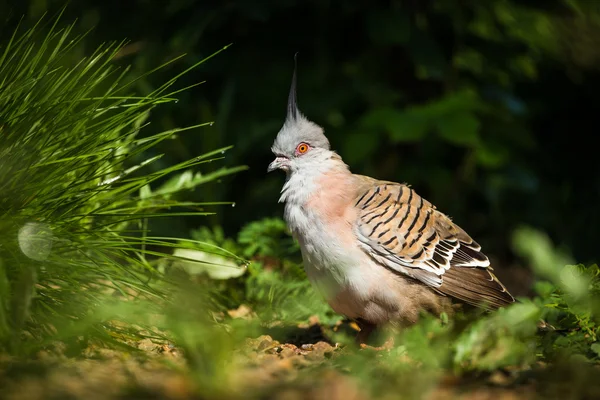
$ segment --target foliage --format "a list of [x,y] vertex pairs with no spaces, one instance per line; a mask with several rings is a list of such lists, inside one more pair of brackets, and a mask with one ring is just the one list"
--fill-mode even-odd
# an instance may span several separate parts
[[[191,234],[195,242],[187,246],[199,252],[215,251],[225,259],[233,254],[240,254],[249,260],[246,275],[220,275],[220,279],[233,278],[231,282],[223,282],[219,285],[212,281],[211,286],[216,290],[213,295],[222,300],[222,310],[236,308],[243,304],[251,307],[266,325],[274,321],[295,324],[308,320],[310,316],[314,315],[324,322],[332,322],[339,319],[322,300],[314,295],[298,256],[298,245],[294,242],[282,220],[274,218],[267,218],[247,224],[241,229],[236,240],[226,238],[220,228],[211,229],[204,227],[194,230]],[[205,274],[212,279],[215,274],[200,258],[196,260],[196,268],[186,270],[192,275]],[[229,267],[222,262],[213,266],[226,274]],[[186,246],[185,241],[179,246]]]
[[[0,190],[0,233],[0,347],[16,353],[29,351],[67,331],[72,332],[77,321],[92,320],[98,304],[109,300],[112,292],[133,299],[151,299],[157,303],[167,298],[167,286],[156,284],[161,280],[153,260],[175,246],[172,239],[150,235],[146,225],[150,219],[170,216],[210,215],[206,208],[211,204],[177,200],[177,194],[242,169],[224,167],[195,177],[174,188],[169,181],[153,191],[149,187],[179,171],[184,173],[175,178],[180,183],[194,168],[218,159],[226,149],[219,149],[171,166],[148,172],[145,168],[161,158],[162,154],[148,157],[147,152],[162,142],[205,124],[171,130],[145,137],[139,135],[156,106],[176,100],[177,75],[148,95],[136,96],[130,93],[134,80],[128,80],[127,70],[120,70],[112,61],[124,45],[116,43],[102,45],[89,56],[72,63],[67,61],[84,36],[73,35],[73,24],[61,29],[56,19],[51,26],[42,26],[43,20],[32,29],[16,31],[10,40],[0,48]],[[98,336],[110,339],[101,323],[95,326]],[[24,330],[30,340],[21,341]]]
[[[518,253],[530,261],[539,278],[535,285],[536,295],[531,299],[521,298],[518,303],[493,313],[460,314],[454,319],[438,319],[425,315],[418,324],[395,334],[395,348],[376,357],[372,353],[353,350],[351,342],[331,329],[338,318],[317,302],[309,303],[311,290],[302,274],[295,270],[299,266],[293,257],[280,259],[278,264],[266,268],[261,257],[272,253],[282,254],[286,252],[285,240],[271,241],[269,235],[262,237],[262,243],[273,243],[256,252],[244,278],[246,285],[242,288],[233,280],[229,280],[230,287],[245,291],[239,300],[256,312],[261,328],[248,321],[229,321],[239,334],[257,335],[275,323],[294,324],[308,320],[309,316],[317,315],[329,337],[346,345],[341,354],[319,367],[320,372],[332,368],[346,372],[366,386],[374,396],[385,397],[392,393],[401,393],[411,398],[418,398],[436,387],[445,374],[450,372],[459,378],[475,374],[480,377],[499,371],[511,371],[516,376],[532,369],[541,377],[551,373],[537,367],[540,362],[556,365],[569,365],[574,360],[595,364],[600,363],[598,333],[600,270],[596,265],[559,265],[569,258],[554,247],[545,235],[531,228],[521,228],[514,233],[514,242]],[[227,243],[231,251],[243,252],[247,245],[242,239],[248,237],[251,232],[268,232],[276,237],[283,233],[283,226],[271,219],[251,223],[242,230],[237,240],[225,239],[220,232],[216,243]],[[310,370],[304,373],[309,381],[317,372]],[[569,389],[574,393],[584,389],[578,384]],[[585,364],[571,367],[585,371]],[[280,225],[282,229],[278,231],[270,228]],[[203,240],[210,240],[206,230]],[[230,305],[236,309],[241,303]]]
[[[163,6],[149,6],[147,0],[132,0],[124,8],[119,1],[79,1],[71,3],[66,14],[79,18],[84,29],[96,27],[83,44],[89,48],[108,39],[127,37],[132,40],[119,57],[140,72],[182,53],[190,54],[183,62],[191,65],[227,43],[235,43],[227,52],[202,68],[207,85],[179,94],[180,103],[157,110],[148,134],[154,129],[169,130],[183,123],[193,125],[198,119],[215,121],[208,135],[183,135],[160,146],[165,155],[147,168],[172,165],[214,148],[236,143],[228,162],[249,165],[250,171],[227,178],[228,184],[192,194],[195,201],[236,201],[236,208],[207,219],[212,226],[220,225],[229,236],[235,236],[242,225],[261,218],[282,215],[276,200],[282,177],[264,172],[271,159],[269,148],[284,117],[294,52],[299,51],[299,106],[309,118],[324,126],[333,146],[357,173],[408,183],[472,233],[489,253],[508,263],[515,259],[506,239],[521,222],[536,227],[568,246],[579,261],[593,262],[597,256],[593,238],[598,236],[599,216],[593,205],[598,197],[599,169],[581,165],[595,159],[594,146],[585,146],[595,110],[600,74],[599,37],[600,15],[596,2],[584,0],[400,1],[368,3],[354,0],[273,2],[260,0],[209,3],[189,0],[173,0]],[[36,19],[38,14],[64,4],[62,0],[32,0],[12,6],[14,14]],[[150,93],[165,76],[159,73],[134,82],[139,93]],[[190,218],[175,225],[181,236],[205,222]],[[195,83],[196,76],[181,77],[186,84]],[[570,211],[567,222],[557,210]],[[174,224],[159,225],[166,231]],[[11,10],[0,9],[3,16]]]
[[[284,339],[313,328],[341,346],[319,365],[300,369],[293,385],[306,378],[310,384],[333,370],[350,379],[376,398],[421,398],[450,376],[457,379],[505,374],[517,380],[542,379],[549,393],[577,399],[594,387],[600,355],[600,268],[586,260],[595,258],[597,169],[581,166],[593,146],[568,147],[581,141],[583,118],[561,118],[586,113],[595,97],[583,94],[578,79],[592,89],[597,85],[598,52],[591,34],[598,31],[598,10],[584,1],[553,1],[544,6],[507,0],[480,2],[395,2],[365,6],[360,2],[236,2],[211,6],[186,0],[173,0],[159,13],[144,0],[135,0],[121,12],[122,2],[74,2],[65,13],[81,14],[83,27],[109,15],[115,23],[85,35],[76,36],[74,26],[44,25],[43,20],[31,30],[18,29],[0,48],[0,290],[0,351],[27,357],[41,349],[78,357],[100,347],[119,347],[128,358],[139,341],[147,339],[181,348],[198,397],[223,398],[239,394],[241,369],[237,358],[247,338],[267,333]],[[410,182],[475,236],[501,260],[517,257],[535,273],[534,295],[495,313],[460,314],[453,319],[424,316],[418,324],[394,334],[395,348],[379,353],[355,349],[341,319],[312,290],[303,270],[297,246],[273,207],[282,177],[264,177],[269,145],[281,123],[290,72],[290,54],[300,48],[300,105],[308,116],[325,125],[334,145],[357,172]],[[201,69],[211,83],[199,89],[193,71],[217,48],[235,39],[236,45]],[[244,168],[208,168],[236,143],[227,162],[257,165],[256,171],[229,177]],[[100,39],[127,31],[133,42],[97,45]],[[519,228],[514,232],[512,257],[503,242],[519,221],[543,228]],[[16,4],[34,15],[54,1]],[[587,264],[575,264],[564,248],[570,248]],[[212,206],[231,205],[215,217]],[[183,63],[184,74],[170,71]],[[300,17],[290,24],[288,14]]]

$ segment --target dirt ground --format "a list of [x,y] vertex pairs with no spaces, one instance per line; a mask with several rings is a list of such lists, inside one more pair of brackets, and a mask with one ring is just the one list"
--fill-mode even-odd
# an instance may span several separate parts
[[[243,348],[236,350],[231,367],[235,366],[235,374],[227,380],[215,375],[210,388],[205,389],[189,367],[189,361],[178,348],[169,343],[156,343],[146,338],[134,344],[143,353],[139,354],[89,346],[80,357],[67,357],[59,351],[39,352],[33,360],[23,361],[5,357],[0,359],[0,398],[14,400],[63,399],[195,399],[218,398],[244,399],[249,398],[293,400],[298,399],[362,400],[373,399],[355,378],[332,365],[336,358],[348,351],[375,351],[375,360],[384,350],[345,348],[327,342],[317,321],[302,329],[302,333],[289,342],[281,343],[268,335],[247,339]],[[483,378],[459,380],[451,376],[443,377],[432,390],[418,397],[432,400],[443,399],[527,399],[537,397],[534,382],[515,383],[508,375],[499,372]],[[394,392],[379,398],[398,398]]]

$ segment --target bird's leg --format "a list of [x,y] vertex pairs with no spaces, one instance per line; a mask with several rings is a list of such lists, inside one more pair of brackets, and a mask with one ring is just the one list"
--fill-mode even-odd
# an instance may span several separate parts
[[389,334],[384,343],[380,346],[368,345],[369,339],[373,339],[371,336],[373,332],[378,330],[378,326],[369,322],[365,321],[361,319],[355,321],[359,325],[360,330],[355,339],[360,348],[365,349],[369,349],[377,351],[386,350],[392,350],[394,343],[394,337]]
[[374,339],[378,339],[372,337],[373,332],[378,331],[378,326],[362,319],[357,319],[356,323],[360,329],[355,339],[357,345],[362,349],[368,349],[377,351],[386,350],[391,350],[394,346],[394,336],[389,334],[385,341],[381,346],[377,346],[372,343],[369,346],[368,342],[372,342]]
[[362,319],[358,319],[355,321],[361,330],[358,333],[355,338],[356,344],[362,347],[366,345],[369,338],[371,334],[377,327],[376,325],[366,321]]
[[381,346],[375,347],[373,348],[376,350],[391,350],[394,346],[394,336],[389,334],[385,341]]

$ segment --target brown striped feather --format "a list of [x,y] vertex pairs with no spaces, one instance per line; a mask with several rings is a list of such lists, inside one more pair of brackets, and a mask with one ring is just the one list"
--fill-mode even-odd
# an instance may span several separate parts
[[486,308],[499,308],[510,304],[515,301],[513,297],[499,281],[488,268],[472,267],[455,267],[446,271],[443,277],[443,283],[437,290],[442,293],[456,298],[474,306],[482,306]]
[[437,291],[473,305],[496,308],[512,303],[514,299],[496,277],[492,274],[488,258],[480,251],[481,247],[466,232],[408,186],[389,182],[382,182],[359,176],[369,187],[366,191],[362,191],[355,204],[359,211],[358,233],[360,241],[368,247],[367,253],[387,268],[410,276],[432,286]]

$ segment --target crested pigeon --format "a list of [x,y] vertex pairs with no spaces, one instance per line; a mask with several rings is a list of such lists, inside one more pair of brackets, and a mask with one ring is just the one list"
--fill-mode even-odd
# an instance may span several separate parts
[[310,282],[336,312],[359,322],[363,341],[374,328],[390,323],[401,326],[415,324],[421,312],[453,314],[455,302],[491,309],[502,307],[516,301],[492,272],[488,258],[481,251],[481,246],[447,216],[405,184],[379,180],[352,173],[339,155],[332,150],[322,128],[309,120],[299,111],[296,99],[296,67],[294,69],[285,122],[271,148],[276,158],[268,167],[268,172],[280,169],[287,173],[279,201],[285,203],[284,220],[300,246],[304,267]]

